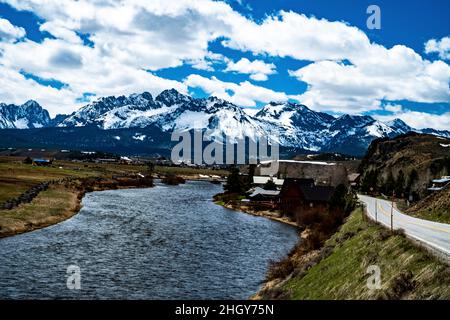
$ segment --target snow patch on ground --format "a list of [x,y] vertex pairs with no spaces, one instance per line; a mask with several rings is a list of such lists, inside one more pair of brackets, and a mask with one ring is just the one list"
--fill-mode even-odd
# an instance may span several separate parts
[[144,140],[146,137],[147,136],[142,134],[136,133],[132,138],[136,140],[144,141]]

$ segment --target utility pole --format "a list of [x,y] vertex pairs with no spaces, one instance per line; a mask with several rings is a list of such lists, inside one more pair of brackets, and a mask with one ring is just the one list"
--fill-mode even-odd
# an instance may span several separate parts
[[392,196],[391,211],[391,232],[393,232],[393,212],[394,202],[395,192],[394,190]]
[[378,208],[377,202],[377,198],[375,198],[375,221],[378,222],[377,219],[377,206]]
[[361,209],[362,217],[362,221],[365,221],[365,214],[364,205],[361,201]]

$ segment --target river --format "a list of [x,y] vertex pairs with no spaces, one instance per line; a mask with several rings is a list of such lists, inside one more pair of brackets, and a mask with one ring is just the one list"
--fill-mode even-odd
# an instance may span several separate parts
[[[288,253],[299,239],[293,227],[267,219],[229,210],[213,203],[212,196],[222,190],[222,186],[204,182],[190,181],[183,185],[169,186],[158,184],[155,188],[100,191],[87,194],[83,200],[83,207],[77,215],[54,226],[0,240],[0,298],[33,299],[237,299],[246,299],[257,291],[266,274],[269,261],[279,259]],[[79,267],[81,289],[67,289],[67,268],[71,264]]]

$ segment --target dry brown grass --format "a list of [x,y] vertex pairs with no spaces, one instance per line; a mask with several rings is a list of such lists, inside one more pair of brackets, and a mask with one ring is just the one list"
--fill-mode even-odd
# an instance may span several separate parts
[[57,223],[70,217],[77,213],[80,207],[80,201],[78,198],[78,191],[59,185],[52,185],[49,189],[40,193],[31,203],[23,204],[16,208],[11,210],[0,210],[0,237],[4,237],[37,229]]

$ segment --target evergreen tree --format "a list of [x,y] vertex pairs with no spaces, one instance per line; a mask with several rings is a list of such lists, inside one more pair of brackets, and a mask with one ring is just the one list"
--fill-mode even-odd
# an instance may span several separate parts
[[396,182],[395,185],[395,189],[394,189],[397,196],[401,197],[405,197],[404,196],[405,176],[402,170],[400,170],[397,176]]
[[391,195],[395,188],[395,184],[396,182],[393,176],[392,172],[389,172],[388,176],[384,184],[384,190],[386,194],[387,195]]
[[148,162],[147,165],[147,169],[149,173],[149,174],[153,174],[155,166],[153,162]]
[[378,171],[376,170],[369,170],[364,176],[361,183],[361,190],[365,192],[374,191],[377,189],[378,175]]
[[250,164],[248,170],[249,174],[248,175],[248,188],[250,188],[253,183],[253,178],[255,173],[256,165],[257,164]]
[[241,180],[240,175],[239,169],[236,167],[232,167],[230,170],[230,174],[228,175],[226,183],[224,186],[225,193],[236,193],[240,194],[244,192],[244,186]]
[[407,182],[405,189],[405,193],[410,194],[411,192],[412,187],[414,183],[418,180],[418,174],[416,170],[417,169],[412,169],[409,174]]

